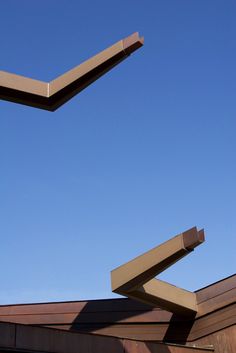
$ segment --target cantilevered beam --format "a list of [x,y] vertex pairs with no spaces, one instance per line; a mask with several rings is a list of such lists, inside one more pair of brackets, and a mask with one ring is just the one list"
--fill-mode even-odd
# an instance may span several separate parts
[[146,303],[161,307],[172,312],[182,314],[192,314],[197,312],[197,307],[196,294],[174,286],[165,282],[156,279],[155,277],[183,257],[187,255],[197,246],[204,242],[204,230],[199,230],[195,227],[183,233],[182,233],[125,264],[113,270],[111,274],[112,291]]
[[62,75],[50,82],[45,82],[36,80],[2,71],[0,71],[0,99],[18,103],[52,111],[55,110],[71,98],[118,64],[143,45],[144,40],[137,32],[118,42],[71,70]]

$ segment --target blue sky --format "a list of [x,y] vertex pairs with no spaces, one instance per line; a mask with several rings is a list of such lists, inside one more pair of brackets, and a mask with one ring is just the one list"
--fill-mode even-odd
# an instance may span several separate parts
[[110,289],[110,271],[114,268],[175,235],[193,226],[205,229],[206,242],[193,253],[164,273],[162,279],[190,290],[195,290],[234,273],[235,269],[236,221],[236,141],[235,137],[236,119],[236,67],[236,3],[232,0],[149,0],[145,2],[139,0],[101,1],[53,0],[47,1],[9,0],[1,3],[0,19],[1,41],[0,69],[45,81],[52,79],[112,44],[136,31],[145,37],[145,46],[54,113],[0,101],[0,185],[1,283],[0,304],[65,300],[76,300],[114,297]]

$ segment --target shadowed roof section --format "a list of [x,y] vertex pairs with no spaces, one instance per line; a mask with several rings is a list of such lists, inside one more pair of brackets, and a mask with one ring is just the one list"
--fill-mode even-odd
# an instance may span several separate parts
[[137,32],[124,39],[119,41],[91,58],[50,82],[45,82],[2,71],[0,71],[0,97],[1,99],[34,107],[51,111],[55,111],[59,107],[107,72],[126,58],[132,53],[143,45],[144,40]]

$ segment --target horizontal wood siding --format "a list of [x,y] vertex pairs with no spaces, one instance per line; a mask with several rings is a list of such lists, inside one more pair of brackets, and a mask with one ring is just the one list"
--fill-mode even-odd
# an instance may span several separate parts
[[214,352],[217,353],[235,353],[236,351],[236,325],[232,326],[214,333],[197,340],[193,343],[196,345],[202,346],[203,345],[213,345],[215,350]]
[[185,353],[208,352],[208,350],[203,348],[198,350],[196,348],[179,346],[175,346],[168,344],[162,344],[154,342],[149,342],[131,341],[114,337],[109,337],[96,335],[75,333],[64,331],[48,329],[43,327],[35,327],[18,324],[0,323],[0,352],[21,352],[62,353],[102,353],[106,352],[119,353],[129,352],[130,353]]
[[199,308],[199,312],[195,318],[191,318],[181,317],[161,309],[152,307],[127,298],[116,299],[53,303],[13,305],[0,306],[0,321],[20,323],[38,326],[45,326],[64,330],[95,333],[126,338],[178,342],[193,341],[236,324],[236,309],[235,305],[236,291],[236,275],[234,275],[200,290],[196,292]]

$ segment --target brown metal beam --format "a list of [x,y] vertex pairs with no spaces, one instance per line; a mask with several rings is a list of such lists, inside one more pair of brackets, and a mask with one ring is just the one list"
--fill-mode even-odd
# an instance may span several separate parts
[[204,241],[204,230],[198,231],[196,227],[187,231],[174,237],[166,242],[156,247],[140,256],[117,268],[111,272],[112,291],[152,305],[161,307],[172,312],[180,314],[192,314],[197,312],[197,307],[196,294],[174,286],[165,282],[153,278],[162,272],[183,257],[189,254],[193,249]]
[[44,109],[51,111],[55,111],[59,107],[74,96],[122,61],[132,53],[143,45],[144,40],[137,32],[118,42],[76,67],[48,83],[32,79],[6,72],[0,70],[0,99]]

